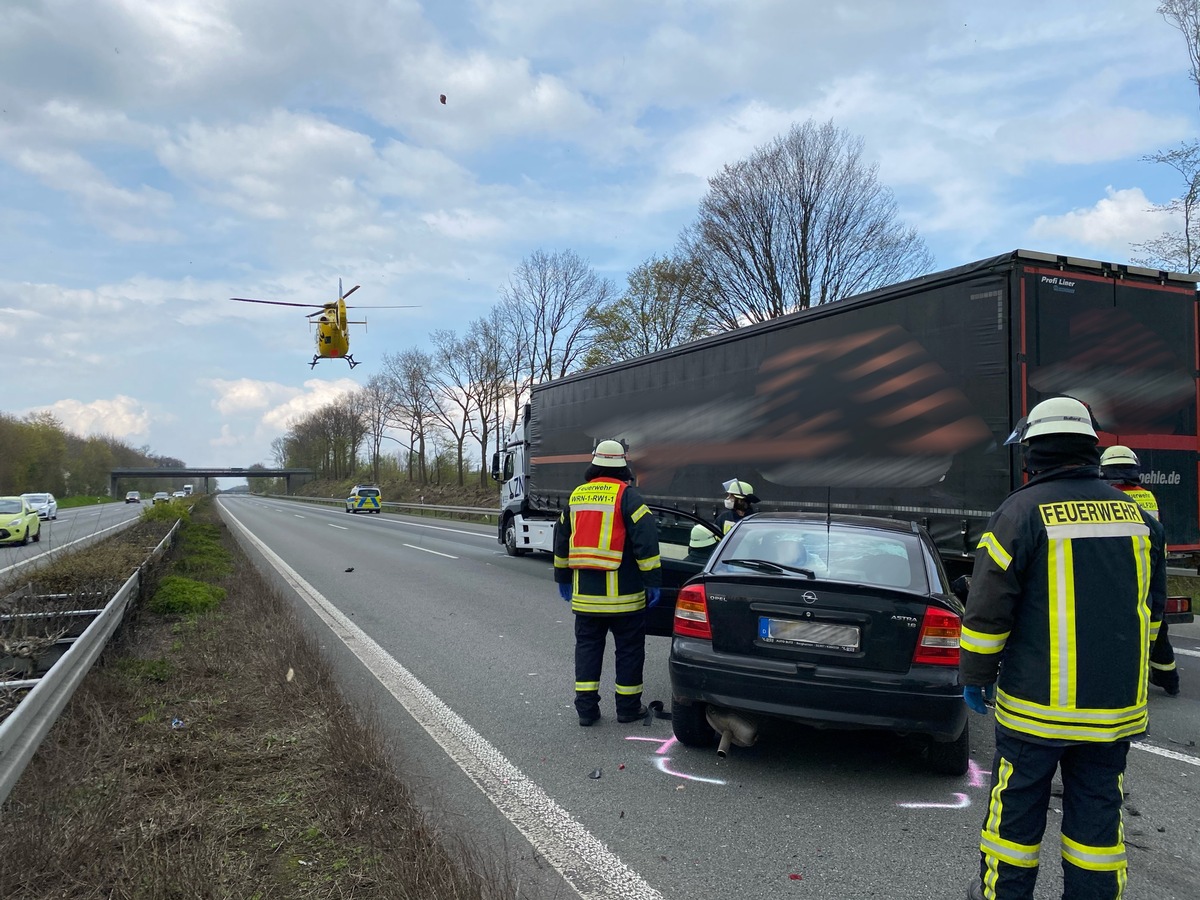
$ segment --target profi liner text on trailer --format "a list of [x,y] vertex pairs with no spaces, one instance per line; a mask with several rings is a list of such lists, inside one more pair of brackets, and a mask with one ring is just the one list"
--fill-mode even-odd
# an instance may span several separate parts
[[520,424],[493,462],[493,477],[502,483],[499,539],[512,554],[551,549],[552,526],[601,439],[624,442],[637,483],[649,502],[714,517],[722,494],[720,483],[734,477],[751,482],[761,499],[760,510],[824,510],[916,520],[928,529],[950,569],[965,572],[989,515],[1024,476],[1020,451],[1002,445],[1019,419],[1044,397],[1067,394],[1088,403],[1100,427],[1101,447],[1121,442],[1137,451],[1146,483],[1157,497],[1172,553],[1200,551],[1200,482],[1197,431],[1200,398],[1195,276],[1019,250],[648,355],[534,386]]

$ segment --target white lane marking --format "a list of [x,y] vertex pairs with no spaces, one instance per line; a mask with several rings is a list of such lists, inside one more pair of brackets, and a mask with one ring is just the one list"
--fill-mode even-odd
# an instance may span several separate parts
[[1200,657],[1200,651],[1180,648],[1173,648],[1174,653],[1195,657]]
[[1196,766],[1200,766],[1200,758],[1193,757],[1179,752],[1135,741],[1131,742],[1131,746],[1135,748],[1171,759],[1187,763]]
[[459,557],[448,554],[405,543],[403,546],[442,556],[451,559],[458,559]]
[[584,900],[663,900],[662,895],[617,857],[484,738],[263,543],[221,503],[221,509],[300,596],[462,770]]
[[482,538],[490,540],[496,540],[496,534],[482,534],[478,532],[464,530],[413,522],[397,522],[393,521],[392,524],[396,524],[414,527],[425,528]]
[[327,523],[328,526],[341,530],[350,530],[345,526],[339,526],[332,523]]

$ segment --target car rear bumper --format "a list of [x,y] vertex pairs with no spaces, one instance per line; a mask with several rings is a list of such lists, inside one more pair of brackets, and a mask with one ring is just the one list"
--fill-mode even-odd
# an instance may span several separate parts
[[941,740],[953,740],[960,734],[967,716],[956,667],[921,666],[904,673],[824,667],[800,667],[774,660],[758,660],[715,652],[709,642],[674,637],[669,663],[673,700],[685,703],[701,702],[741,712],[762,715],[822,727],[854,729],[862,728],[928,735]]

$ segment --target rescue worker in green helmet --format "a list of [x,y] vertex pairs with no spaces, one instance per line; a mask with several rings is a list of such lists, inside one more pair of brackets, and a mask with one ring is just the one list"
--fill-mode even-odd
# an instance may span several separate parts
[[554,530],[554,577],[561,599],[570,603],[575,617],[575,706],[580,726],[591,726],[600,719],[600,681],[607,637],[612,632],[615,648],[615,709],[618,723],[638,722],[648,711],[642,703],[646,609],[660,600],[661,565],[656,521],[633,482],[622,443],[611,439],[598,442],[583,483],[573,490]]
[[1166,572],[1162,526],[1135,502],[1101,479],[1098,441],[1089,410],[1075,398],[1055,397],[1037,403],[1005,443],[1024,445],[1027,483],[1011,492],[991,516],[979,542],[962,623],[959,671],[964,700],[972,711],[985,715],[984,692],[995,682],[995,745],[989,801],[982,826],[978,871],[968,886],[968,897],[977,900],[1033,900],[1053,779],[1060,769],[1063,787],[1060,848],[1064,897],[1117,900],[1128,880],[1122,821],[1123,779],[1131,740],[1146,732],[1148,717],[1145,685],[1149,654],[1166,602]]
[[[1141,463],[1135,452],[1124,445],[1115,445],[1106,449],[1101,456],[1102,477],[1140,505],[1146,513],[1155,519],[1161,521],[1158,504],[1155,495],[1141,484]],[[1179,695],[1179,674],[1168,633],[1168,624],[1164,621],[1161,625],[1156,639],[1151,649],[1149,679],[1151,683],[1162,688],[1170,697]]]
[[747,482],[736,478],[725,482],[722,486],[726,493],[724,501],[725,510],[717,517],[716,521],[723,533],[727,533],[740,519],[755,512],[754,505],[758,503],[760,499],[753,493],[753,487]]

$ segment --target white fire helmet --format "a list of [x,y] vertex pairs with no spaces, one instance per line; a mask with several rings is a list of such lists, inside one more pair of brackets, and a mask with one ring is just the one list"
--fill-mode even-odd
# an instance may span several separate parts
[[1101,456],[1100,462],[1101,466],[1129,466],[1140,467],[1140,461],[1136,454],[1129,448],[1123,445],[1115,445],[1106,449]]
[[718,538],[710,530],[703,525],[697,524],[691,530],[689,542],[689,547],[694,549],[707,547],[717,544]]
[[622,468],[627,465],[625,450],[621,443],[615,440],[603,440],[596,446],[592,460],[592,464],[599,467]]
[[1057,434],[1081,434],[1098,439],[1092,423],[1092,417],[1086,406],[1079,400],[1069,397],[1055,397],[1042,401],[1033,407],[1027,416],[1021,420],[1004,444],[1024,443],[1035,437]]

